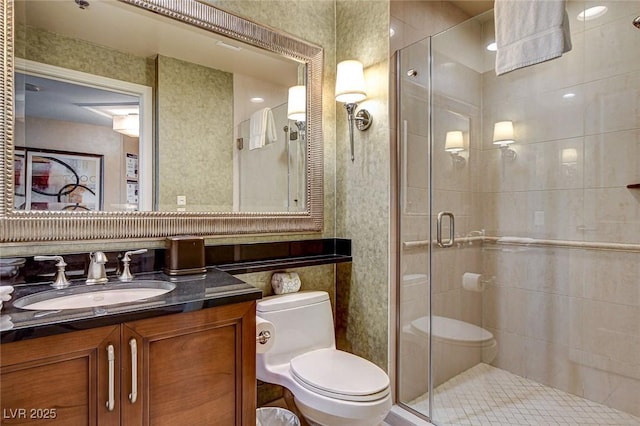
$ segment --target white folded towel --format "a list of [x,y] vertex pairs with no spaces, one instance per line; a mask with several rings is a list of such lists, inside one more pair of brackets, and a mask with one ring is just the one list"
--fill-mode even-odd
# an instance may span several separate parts
[[275,123],[272,112],[270,108],[264,108],[252,114],[250,118],[250,144],[249,149],[252,150],[264,147],[266,145],[277,141],[277,135]]
[[496,0],[494,10],[497,51],[496,58],[496,74],[500,75],[521,68],[556,58],[571,50],[571,45],[568,16],[565,9],[565,0]]
[[0,331],[3,331],[11,329],[14,327],[11,316],[7,315],[0,315]]

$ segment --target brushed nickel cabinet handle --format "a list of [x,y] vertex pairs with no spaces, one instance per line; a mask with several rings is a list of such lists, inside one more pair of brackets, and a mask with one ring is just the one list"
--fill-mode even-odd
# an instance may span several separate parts
[[129,400],[133,405],[137,400],[138,393],[137,388],[137,342],[133,337],[129,342],[130,347],[131,351],[131,392],[129,395]]
[[115,354],[113,345],[107,345],[108,368],[109,372],[108,385],[108,400],[106,406],[108,411],[113,411],[115,406]]

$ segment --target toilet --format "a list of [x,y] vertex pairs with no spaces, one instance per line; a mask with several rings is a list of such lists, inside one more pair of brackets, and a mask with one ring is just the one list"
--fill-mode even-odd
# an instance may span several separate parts
[[256,371],[258,380],[283,386],[293,394],[296,407],[309,423],[327,426],[378,426],[392,407],[390,384],[387,374],[373,363],[355,355],[336,349],[333,317],[328,293],[320,291],[305,291],[267,297],[257,302],[257,316],[272,323],[275,329],[273,346],[264,353],[257,353]]
[[451,318],[433,315],[431,319],[427,316],[420,317],[412,321],[403,328],[404,335],[422,348],[424,354],[428,354],[428,341],[430,333],[433,333],[432,346],[432,354],[433,358],[432,369],[434,387],[441,384],[481,362],[489,364],[494,360],[497,354],[497,342],[492,333],[482,327],[463,321]]

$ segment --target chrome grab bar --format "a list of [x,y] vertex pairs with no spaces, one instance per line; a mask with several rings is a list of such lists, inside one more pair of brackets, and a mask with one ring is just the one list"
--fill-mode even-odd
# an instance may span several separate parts
[[[439,247],[445,248],[452,247],[455,241],[455,221],[454,214],[450,212],[439,212],[437,218],[437,223],[436,232],[437,236],[436,241]],[[449,240],[443,243],[442,236],[442,219],[444,216],[448,216],[450,220],[449,235]]]

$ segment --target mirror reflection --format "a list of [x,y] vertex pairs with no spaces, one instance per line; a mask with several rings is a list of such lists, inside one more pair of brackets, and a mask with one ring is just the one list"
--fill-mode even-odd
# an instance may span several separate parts
[[305,99],[294,108],[290,87],[305,85],[306,64],[266,52],[113,0],[92,1],[82,9],[74,2],[16,1],[16,60],[15,210],[134,210],[232,212],[293,212],[306,210],[306,176]]

